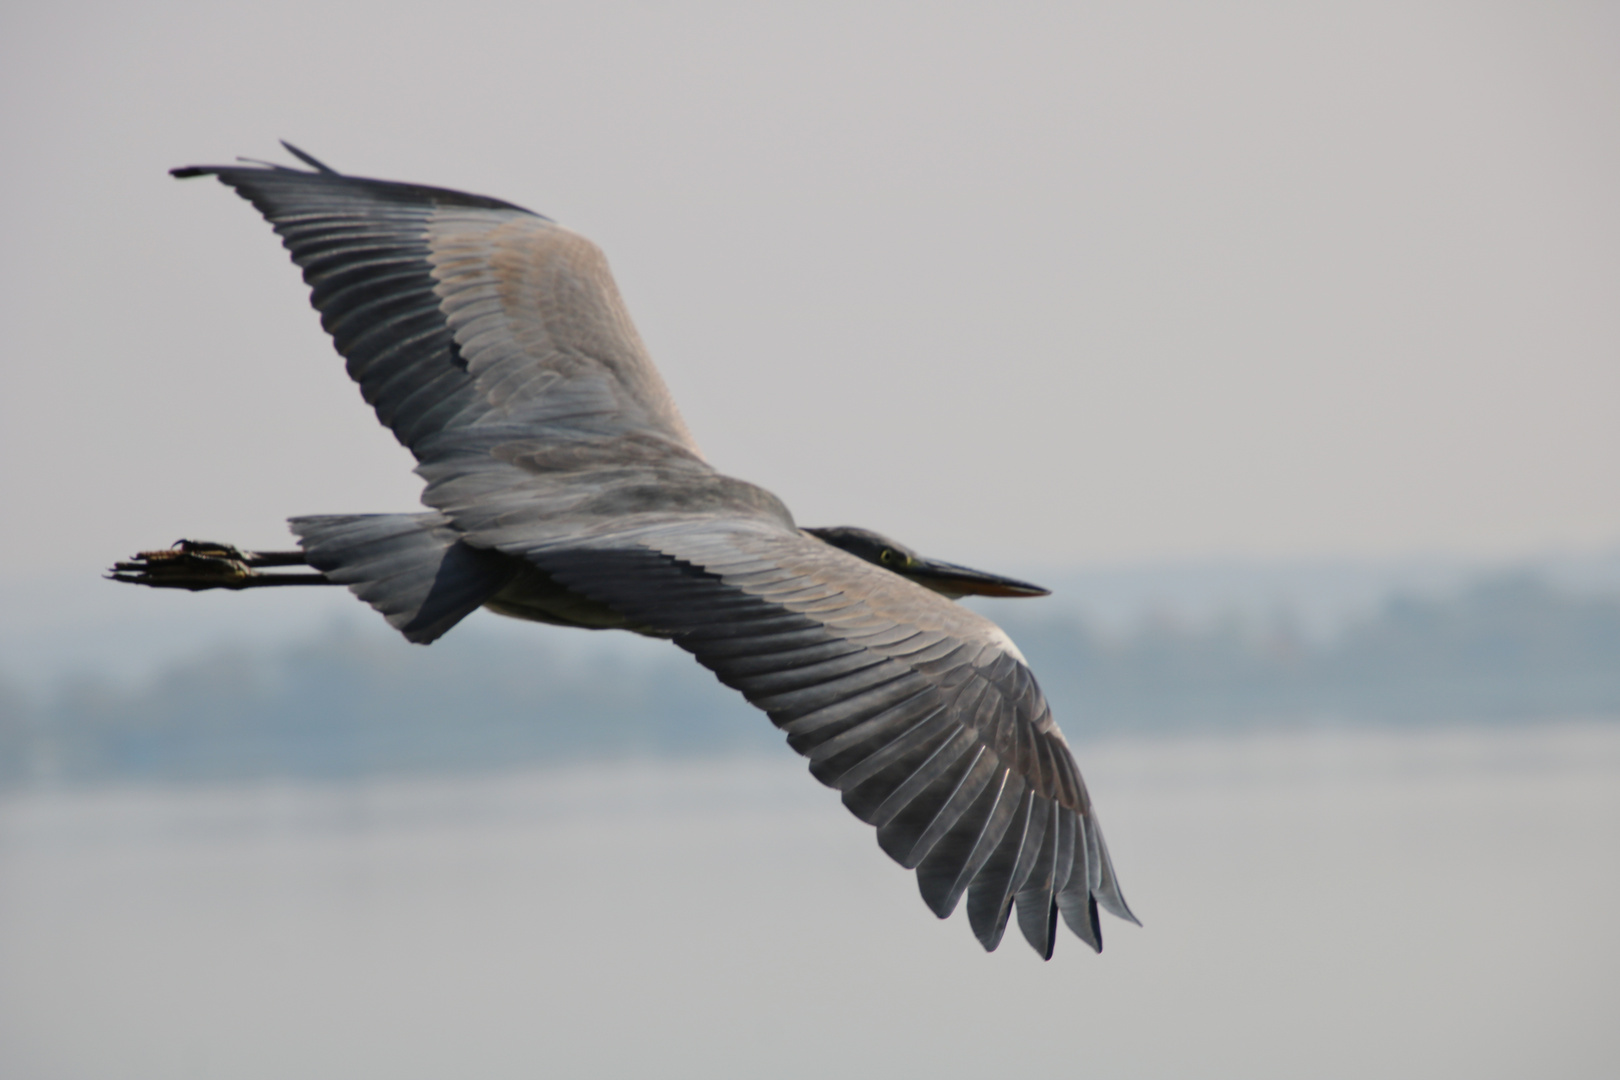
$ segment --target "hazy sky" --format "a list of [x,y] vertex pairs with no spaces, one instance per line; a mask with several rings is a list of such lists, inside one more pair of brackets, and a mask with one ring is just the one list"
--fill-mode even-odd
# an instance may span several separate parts
[[487,192],[551,215],[603,244],[647,341],[712,462],[780,493],[804,523],[866,523],[946,558],[1067,562],[1217,555],[1374,555],[1421,550],[1490,556],[1620,541],[1620,7],[1600,4],[1179,4],[945,5],[349,4],[8,4],[0,18],[4,214],[0,285],[8,342],[0,417],[6,564],[64,572],[188,535],[279,546],[287,514],[412,508],[419,488],[408,458],[363,406],[318,327],[295,270],[255,212],[214,183],[170,181],[169,166],[279,155],[283,136],[347,171]]

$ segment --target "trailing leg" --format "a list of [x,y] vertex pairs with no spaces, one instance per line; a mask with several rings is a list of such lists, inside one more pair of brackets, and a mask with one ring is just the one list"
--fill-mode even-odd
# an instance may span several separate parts
[[271,586],[338,584],[319,571],[299,573],[263,573],[261,567],[308,566],[305,553],[301,550],[266,552],[244,551],[231,545],[206,541],[180,540],[172,548],[141,552],[131,560],[118,562],[107,576],[111,580],[163,588],[177,588],[195,591],[218,588],[237,589]]

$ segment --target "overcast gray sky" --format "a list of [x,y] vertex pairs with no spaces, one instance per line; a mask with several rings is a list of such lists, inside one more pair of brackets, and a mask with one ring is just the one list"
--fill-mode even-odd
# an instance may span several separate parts
[[4,147],[0,295],[7,334],[0,434],[5,563],[65,572],[188,535],[280,546],[288,514],[412,508],[419,488],[407,456],[364,408],[319,329],[295,270],[255,212],[214,183],[170,181],[167,167],[279,154],[283,136],[350,172],[464,188],[525,204],[589,235],[605,247],[640,327],[712,462],[780,493],[805,524],[866,523],[947,559],[1087,562],[1174,557],[1364,555],[1425,551],[1491,556],[1620,542],[1620,7],[1608,4],[1351,4],[751,5],[323,3],[8,5],[0,18]]

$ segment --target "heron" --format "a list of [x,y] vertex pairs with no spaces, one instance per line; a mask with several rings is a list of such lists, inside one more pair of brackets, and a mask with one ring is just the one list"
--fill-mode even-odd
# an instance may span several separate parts
[[970,928],[986,951],[998,948],[1014,910],[1021,934],[1043,959],[1052,957],[1059,918],[1091,949],[1102,950],[1099,907],[1139,926],[1123,896],[1079,768],[1022,653],[997,624],[954,601],[965,595],[1036,597],[1043,587],[927,557],[874,531],[856,527],[804,528],[769,490],[720,473],[704,459],[632,323],[600,248],[552,220],[505,201],[441,188],[345,175],[283,141],[302,167],[257,161],[173,168],[175,178],[214,177],[251,203],[274,229],[302,272],[323,325],[375,415],[416,458],[425,512],[291,517],[297,550],[250,552],[228,544],[192,539],[115,564],[110,576],[121,582],[189,590],[344,585],[412,643],[430,644],[478,608],[521,619],[587,629],[619,629],[670,640],[764,712],[899,865],[913,871],[924,903],[943,920],[965,900]]

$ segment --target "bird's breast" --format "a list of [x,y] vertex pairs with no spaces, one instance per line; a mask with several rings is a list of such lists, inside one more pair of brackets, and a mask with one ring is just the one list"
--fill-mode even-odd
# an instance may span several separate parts
[[667,637],[627,618],[607,605],[579,594],[558,583],[549,574],[530,564],[524,566],[505,587],[483,605],[486,609],[501,615],[531,621],[584,629],[621,629],[655,637]]

